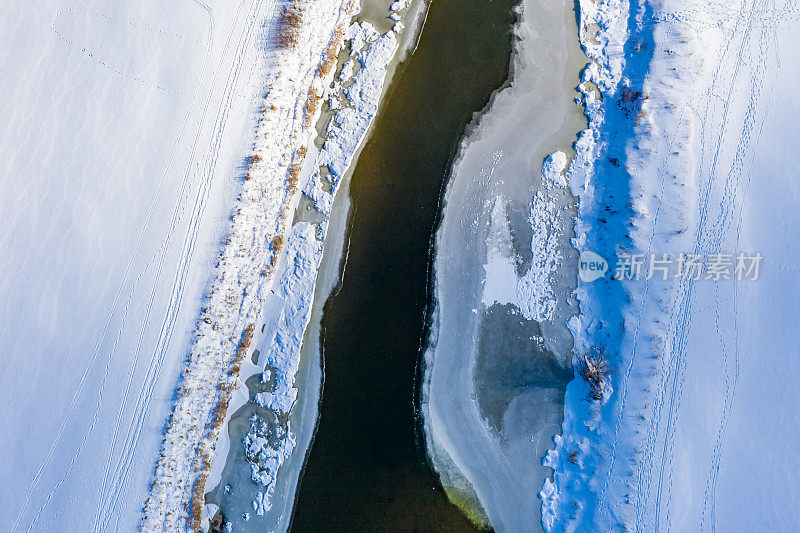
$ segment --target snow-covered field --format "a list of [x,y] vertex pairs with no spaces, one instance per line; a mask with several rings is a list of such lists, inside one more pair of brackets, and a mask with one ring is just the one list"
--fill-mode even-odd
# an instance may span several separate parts
[[0,491],[0,520],[12,531],[136,529],[180,373],[187,356],[204,294],[210,280],[252,140],[255,98],[262,90],[267,30],[262,23],[274,14],[275,2],[245,0],[212,6],[200,1],[114,3],[90,1],[7,1],[0,6],[2,56],[0,148],[4,161],[0,175],[0,247],[0,303],[1,403],[0,476],[6,489]]
[[[592,121],[570,175],[580,204],[576,246],[608,258],[612,274],[621,265],[616,256],[623,251],[676,258],[682,254],[703,254],[703,273],[675,278],[677,261],[664,282],[660,270],[652,279],[604,280],[578,286],[581,314],[573,323],[577,355],[594,347],[604,351],[614,370],[600,399],[587,399],[588,386],[579,378],[568,387],[563,435],[545,462],[556,469],[555,479],[544,486],[544,522],[549,530],[793,531],[800,527],[798,458],[798,412],[800,369],[795,313],[800,283],[797,207],[800,203],[797,178],[800,161],[793,146],[798,135],[798,115],[791,101],[800,77],[800,63],[795,44],[800,25],[795,2],[661,2],[639,3],[581,1],[582,42],[595,63],[584,74],[602,92],[602,101],[587,84],[587,113]],[[736,274],[738,255],[763,257],[758,277]],[[732,254],[726,269],[732,279],[715,280],[711,257],[716,253]]]

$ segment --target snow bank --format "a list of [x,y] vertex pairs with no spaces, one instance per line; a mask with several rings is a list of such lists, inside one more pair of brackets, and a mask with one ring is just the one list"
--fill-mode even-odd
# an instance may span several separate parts
[[[589,250],[611,259],[621,247],[630,247],[625,220],[631,215],[629,200],[632,186],[617,176],[629,168],[623,165],[629,147],[628,143],[638,122],[638,109],[630,118],[619,95],[630,79],[626,77],[625,47],[629,39],[634,42],[640,35],[628,36],[629,4],[618,0],[608,0],[598,3],[589,1],[580,3],[581,44],[591,61],[584,70],[581,87],[589,128],[582,133],[576,145],[577,154],[569,170],[569,179],[574,194],[579,197],[579,214],[577,218],[574,243],[579,250]],[[553,480],[547,479],[541,492],[543,524],[546,530],[574,530],[580,525],[593,523],[597,500],[605,488],[598,486],[597,475],[607,450],[614,447],[613,438],[600,422],[602,410],[611,408],[602,400],[592,400],[588,385],[576,374],[576,378],[567,388],[562,437],[555,437],[555,450],[549,452],[543,462],[555,470]],[[571,321],[570,328],[575,339],[575,355],[583,354],[594,348],[600,349],[612,362],[613,368],[619,370],[620,333],[624,321],[621,310],[629,301],[629,289],[619,281],[601,279],[591,284],[579,283],[576,294],[580,303],[580,314]],[[646,73],[647,60],[636,65]],[[604,527],[609,527],[609,522],[598,522]],[[617,218],[611,218],[612,207]]]
[[[259,406],[270,411],[273,416],[268,422],[252,416],[250,430],[244,439],[245,453],[251,464],[251,480],[265,489],[258,493],[253,504],[254,511],[260,516],[271,507],[271,500],[278,469],[292,453],[296,443],[290,424],[284,417],[291,411],[297,397],[297,390],[294,385],[294,378],[299,366],[300,349],[304,332],[309,320],[317,272],[322,256],[322,243],[316,239],[316,227],[306,222],[300,222],[291,227],[284,259],[286,265],[277,281],[276,295],[284,301],[277,328],[270,347],[264,358],[265,364],[274,371],[273,391],[256,394],[254,400]],[[273,377],[264,374],[265,382]]]
[[142,529],[146,531],[174,531],[199,525],[205,485],[219,432],[224,421],[231,392],[235,387],[240,364],[248,353],[264,298],[272,283],[278,255],[284,247],[287,219],[298,199],[298,177],[306,151],[305,145],[319,111],[321,90],[331,81],[333,71],[328,65],[334,61],[343,40],[345,27],[356,7],[354,3],[329,0],[316,2],[296,1],[277,8],[270,24],[270,40],[279,44],[271,60],[275,66],[268,80],[263,113],[258,124],[252,157],[233,218],[229,237],[220,258],[208,303],[202,317],[166,434],[151,493],[146,505]]
[[[783,324],[795,311],[797,272],[765,266],[764,277],[756,281],[672,279],[613,280],[609,277],[577,287],[581,313],[571,325],[578,355],[594,348],[603,351],[615,372],[608,378],[614,393],[598,401],[588,396],[588,385],[579,377],[568,386],[563,434],[545,460],[556,472],[541,491],[544,524],[548,530],[674,530],[678,531],[792,529],[800,523],[796,505],[797,473],[784,467],[797,461],[797,412],[779,406],[796,405],[799,367],[783,356],[797,345],[797,332]],[[722,8],[702,2],[626,3],[581,1],[582,42],[592,62],[585,71],[583,88],[590,127],[580,139],[578,157],[570,169],[570,183],[580,199],[575,245],[607,258],[612,274],[620,251],[648,254],[761,252],[776,261],[794,264],[798,247],[767,229],[784,224],[789,235],[797,232],[796,218],[783,216],[798,199],[797,187],[786,185],[786,169],[798,166],[793,153],[780,149],[798,134],[793,110],[784,106],[800,76],[798,61],[781,53],[793,48],[798,24],[755,4],[736,3]]]
[[[329,215],[333,200],[344,173],[350,166],[360,144],[366,135],[369,125],[377,112],[387,67],[397,52],[398,44],[396,33],[391,31],[381,35],[367,22],[353,24],[348,30],[347,36],[351,43],[352,58],[343,68],[342,75],[331,92],[331,98],[345,107],[336,112],[326,131],[326,139],[318,158],[318,165],[326,168],[315,168],[304,191],[312,199],[320,212]],[[361,65],[355,76],[351,76],[353,58]],[[343,82],[352,82],[344,88]],[[327,170],[330,180],[325,180]]]

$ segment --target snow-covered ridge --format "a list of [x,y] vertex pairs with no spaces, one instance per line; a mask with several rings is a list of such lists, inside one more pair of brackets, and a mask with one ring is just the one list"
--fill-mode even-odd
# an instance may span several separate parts
[[250,165],[232,220],[230,234],[219,261],[207,305],[197,328],[195,345],[191,351],[168,425],[150,496],[146,503],[142,525],[143,531],[176,531],[199,526],[205,483],[217,439],[237,377],[239,366],[249,347],[264,295],[272,282],[277,257],[282,248],[289,215],[299,196],[297,179],[306,151],[306,144],[319,111],[319,96],[333,75],[331,67],[341,46],[346,26],[356,9],[356,0],[295,0],[286,4],[278,4],[270,22],[270,38],[276,45],[270,61],[274,64],[268,81],[263,113],[258,124]]
[[[570,184],[579,200],[575,248],[596,252],[608,260],[613,275],[618,252],[673,254],[693,249],[684,232],[692,225],[695,163],[693,151],[694,117],[687,109],[689,101],[700,93],[696,82],[712,65],[693,54],[693,49],[713,48],[713,42],[697,45],[704,37],[672,15],[668,6],[613,0],[596,3],[589,0],[580,2],[581,43],[592,61],[585,70],[581,87],[590,125],[577,142],[577,156],[570,169]],[[660,358],[671,349],[666,328],[677,282],[652,280],[622,281],[608,276],[593,283],[580,283],[576,291],[581,313],[569,324],[574,337],[576,369],[584,353],[602,353],[611,368],[598,398],[580,375],[567,388],[562,436],[555,437],[555,445],[543,462],[555,470],[553,480],[546,481],[540,495],[543,501],[543,524],[548,531],[572,531],[584,527],[603,530],[649,530],[641,505],[648,497],[651,464],[661,421],[648,410],[668,400],[662,391],[653,396],[650,387],[655,377],[664,372]],[[709,22],[699,10],[694,21],[702,25]]]
[[[575,146],[576,156],[569,169],[569,178],[573,193],[579,199],[574,242],[577,250],[590,250],[611,258],[626,230],[629,206],[625,205],[626,188],[624,166],[617,174],[617,186],[610,185],[604,172],[610,164],[616,168],[624,161],[625,146],[613,146],[618,151],[609,153],[613,135],[621,136],[632,127],[627,124],[615,124],[618,96],[624,84],[625,48],[629,38],[628,28],[629,4],[626,0],[605,0],[598,3],[589,0],[580,2],[580,39],[585,52],[591,61],[584,70],[580,87],[590,127],[581,133]],[[591,524],[601,488],[597,484],[597,475],[603,462],[603,453],[600,449],[607,441],[606,428],[599,422],[614,387],[607,386],[598,400],[591,397],[589,387],[576,372],[576,378],[567,387],[562,436],[555,436],[555,449],[548,452],[543,462],[555,470],[553,481],[547,479],[541,492],[543,525],[547,531],[575,530],[582,524]],[[611,306],[618,308],[627,303],[627,292],[617,283],[603,279],[591,284],[581,284],[575,289],[581,312],[569,324],[575,340],[573,366],[578,369],[580,355],[596,348],[612,361],[612,368],[618,369],[619,335],[621,318],[619,310],[608,312]],[[609,225],[605,222],[611,217],[602,211],[609,202],[619,210]]]
[[[578,199],[578,215],[575,221],[575,247],[579,250],[593,250],[601,254],[616,247],[612,237],[603,250],[595,232],[606,195],[605,183],[598,183],[598,168],[602,168],[602,158],[608,157],[608,138],[603,135],[608,126],[607,105],[612,105],[622,82],[625,65],[624,51],[628,36],[627,28],[628,4],[625,0],[605,0],[598,3],[589,0],[580,2],[580,38],[583,49],[591,61],[584,70],[580,87],[590,127],[583,131],[575,145],[576,155],[569,169],[568,175],[573,193]],[[586,509],[592,509],[597,490],[595,480],[598,458],[597,443],[592,441],[599,415],[610,389],[599,399],[588,403],[589,388],[576,373],[576,378],[567,387],[562,435],[555,436],[555,449],[548,452],[543,463],[555,470],[552,480],[546,480],[540,495],[542,502],[542,523],[546,531],[575,530],[581,524],[589,521]],[[621,303],[626,298],[617,285],[609,286],[602,280],[592,285],[579,284],[576,293],[581,311],[569,325],[575,340],[574,354],[578,356],[597,344],[600,336],[605,336],[601,349],[607,355],[613,349],[613,336],[603,332],[609,325],[602,304],[608,293]],[[574,368],[579,369],[578,359],[573,357]],[[626,183],[619,186],[622,197]]]

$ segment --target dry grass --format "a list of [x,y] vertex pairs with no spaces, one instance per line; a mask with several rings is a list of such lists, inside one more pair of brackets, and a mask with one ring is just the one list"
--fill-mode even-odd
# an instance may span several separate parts
[[233,361],[229,370],[229,375],[233,377],[237,376],[239,373],[241,363],[246,355],[246,353],[250,346],[254,333],[254,324],[250,323],[244,330],[240,343]]
[[577,463],[578,454],[579,453],[575,451],[568,453],[568,459],[570,463],[575,464]]
[[[252,171],[254,166],[262,161],[261,155],[257,153],[250,156],[248,160],[247,169],[246,175],[243,180],[248,181],[252,179]],[[262,112],[263,115],[263,109]]]
[[607,359],[602,352],[596,350],[591,353],[585,354],[580,357],[578,370],[581,377],[586,381],[590,388],[589,395],[591,399],[598,400],[602,399],[607,381],[612,372]]
[[302,24],[303,18],[303,6],[296,0],[292,0],[290,5],[283,7],[278,18],[276,30],[275,44],[281,48],[288,49],[294,49],[298,43],[299,35],[299,30]]
[[[297,185],[298,181],[297,177],[299,170],[299,164],[292,164],[292,167],[298,166],[298,169],[292,168],[291,170],[292,172],[289,179],[287,181],[287,187],[289,194],[293,196],[297,189]],[[297,172],[293,171],[297,170]]]
[[198,461],[200,463],[201,473],[192,488],[191,508],[184,507],[189,517],[189,526],[191,530],[197,532],[201,531],[201,524],[202,510],[204,503],[204,495],[207,478],[210,472],[211,462],[207,452],[201,452]]
[[303,162],[302,160],[298,160],[290,165],[289,170],[289,190],[293,193],[301,171]]
[[312,88],[309,92],[309,95],[305,105],[305,119],[304,121],[305,127],[311,127],[313,120],[313,118],[321,103],[322,95],[318,93],[316,89]]
[[[191,505],[187,512],[189,516],[189,526],[194,531],[200,531],[202,509],[204,504],[205,489],[207,478],[210,472],[211,464],[211,458],[208,450],[201,450],[198,455],[196,469],[200,474],[192,487]],[[235,387],[235,380],[231,379],[226,383],[219,383],[218,388],[218,402],[213,412],[210,434],[217,435],[226,417],[232,392]],[[228,370],[229,377],[235,378],[239,372],[241,363],[252,341],[255,325],[251,323],[245,329],[232,362]]]
[[635,119],[636,124],[638,124],[644,116],[643,107],[645,103],[649,100],[649,95],[633,89],[629,87],[623,87],[621,91],[619,99],[617,102],[619,107],[625,114],[628,119]]
[[295,161],[289,166],[289,176],[287,180],[287,188],[291,196],[297,191],[297,185],[302,167],[306,154],[306,150],[305,146],[301,146],[297,151]]
[[343,26],[339,26],[335,31],[333,37],[324,53],[323,61],[319,69],[319,74],[323,78],[330,74],[336,65],[338,60],[338,56],[344,32]]
[[283,235],[279,234],[280,235],[276,235],[272,242],[271,247],[276,257],[281,250],[283,246]]

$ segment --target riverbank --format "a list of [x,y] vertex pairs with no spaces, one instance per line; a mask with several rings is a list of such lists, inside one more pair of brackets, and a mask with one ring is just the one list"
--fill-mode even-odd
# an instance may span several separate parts
[[[611,371],[601,398],[587,400],[588,385],[580,378],[568,386],[563,436],[547,459],[557,472],[542,490],[548,530],[723,531],[794,530],[799,523],[796,469],[785,467],[797,463],[797,382],[800,370],[795,357],[798,334],[793,322],[798,294],[796,216],[788,216],[798,203],[796,142],[798,126],[795,108],[787,105],[800,77],[800,62],[792,52],[799,24],[788,5],[777,9],[760,3],[732,2],[722,11],[705,2],[632,3],[612,0],[601,3],[580,1],[582,43],[594,62],[585,70],[587,111],[591,128],[580,149],[571,184],[580,201],[576,246],[607,258],[610,275],[578,287],[581,313],[573,325],[577,348],[602,352]],[[645,258],[641,274],[626,275],[625,253]],[[695,266],[684,268],[687,256]]]
[[572,340],[566,325],[577,312],[577,304],[572,294],[577,276],[577,257],[571,243],[575,202],[567,186],[565,172],[573,153],[572,144],[586,124],[581,107],[575,104],[579,73],[587,61],[579,47],[573,2],[551,1],[523,1],[519,6],[512,74],[508,86],[495,95],[489,108],[477,119],[462,144],[445,193],[443,213],[434,248],[434,276],[431,333],[426,351],[422,411],[428,452],[445,486],[476,519],[501,531],[541,531],[539,489],[551,470],[540,463],[562,423],[564,390],[572,375],[571,356]]
[[[205,516],[214,523],[227,523],[235,530],[257,527],[284,531],[289,525],[297,483],[315,427],[322,376],[318,349],[319,319],[325,299],[336,282],[349,204],[345,192],[352,162],[356,160],[382,96],[382,88],[389,79],[406,49],[411,48],[424,6],[423,2],[390,2],[381,0],[364,2],[363,11],[353,19],[343,35],[347,45],[335,63],[333,84],[322,92],[322,115],[316,126],[317,138],[309,141],[304,164],[297,173],[298,189],[303,191],[293,215],[293,224],[284,247],[288,250],[278,259],[274,287],[265,300],[256,349],[242,366],[241,382],[247,384],[236,389],[241,400],[227,425],[229,436],[220,444],[232,444],[214,470]],[[317,243],[310,248],[304,244],[295,254],[295,242]]]
[[149,498],[145,504],[142,530],[147,531],[199,529],[202,519],[206,482],[213,469],[212,463],[221,430],[230,416],[229,405],[241,394],[236,394],[239,371],[259,333],[256,328],[266,293],[272,289],[276,267],[289,227],[287,219],[299,200],[296,181],[298,169],[304,162],[310,129],[320,112],[319,91],[326,86],[332,76],[330,61],[334,61],[343,41],[345,27],[355,8],[354,2],[296,0],[276,7],[267,23],[271,48],[268,61],[270,67],[264,106],[256,131],[256,137],[239,198],[233,213],[230,232],[220,256],[207,304],[198,324],[194,343],[181,379],[173,412],[169,419]]

